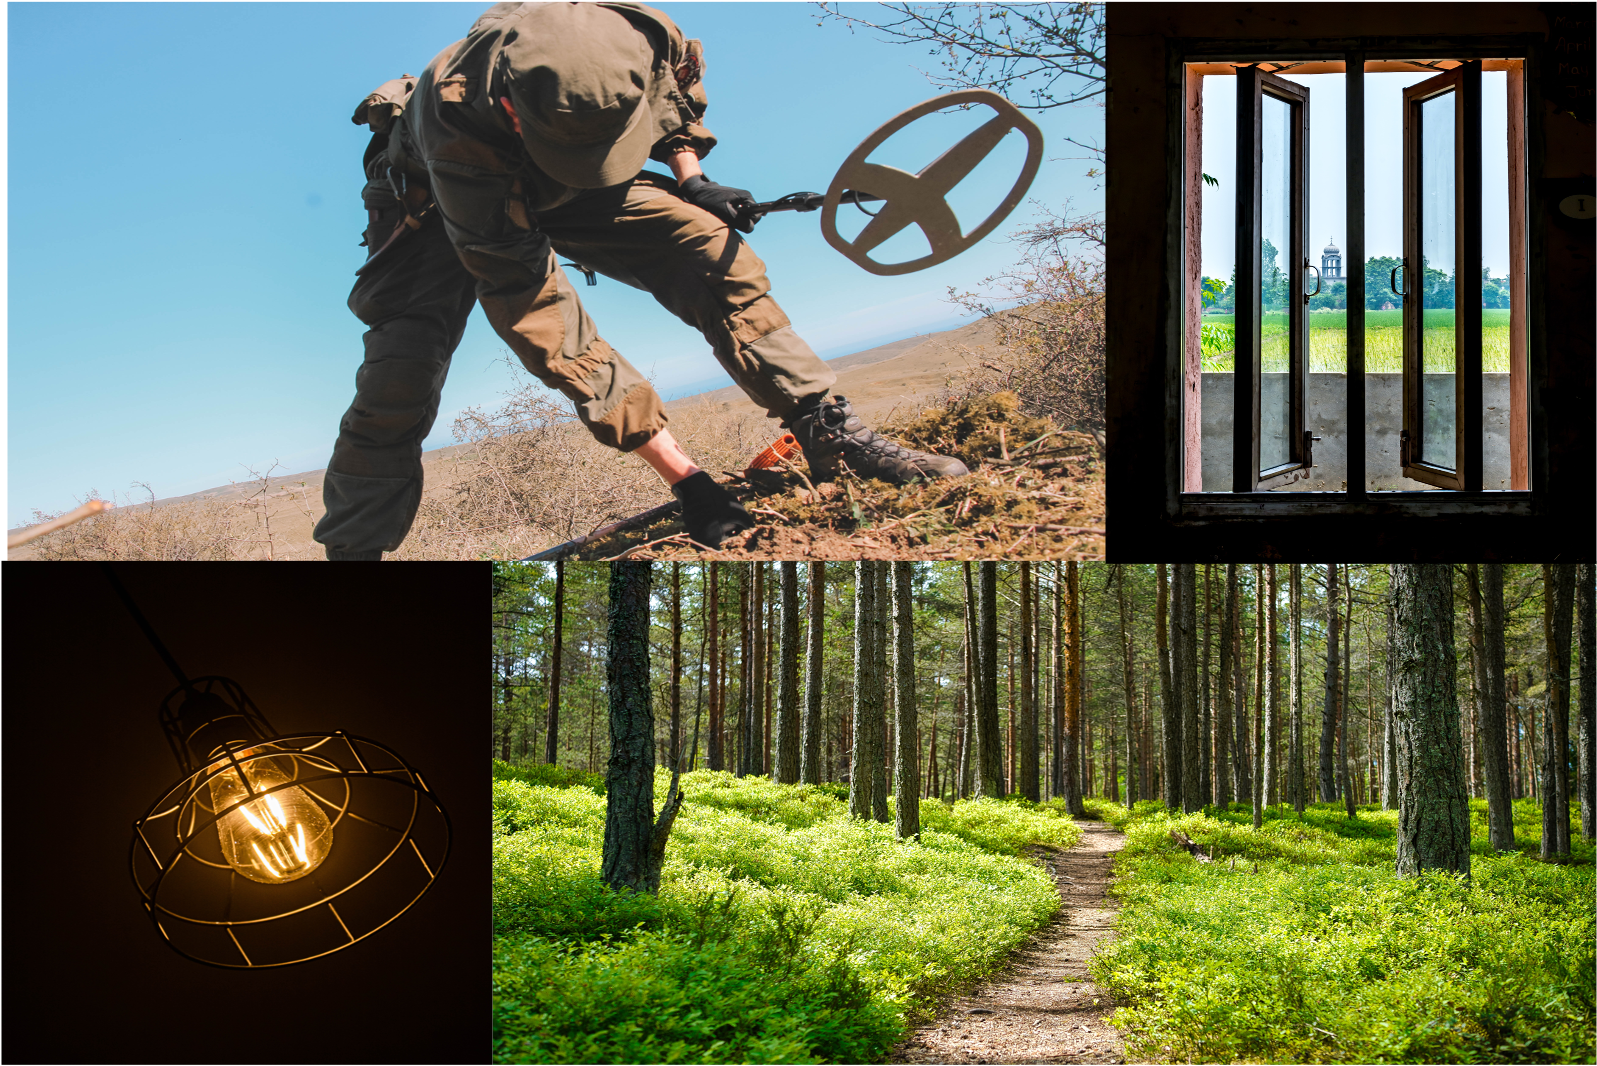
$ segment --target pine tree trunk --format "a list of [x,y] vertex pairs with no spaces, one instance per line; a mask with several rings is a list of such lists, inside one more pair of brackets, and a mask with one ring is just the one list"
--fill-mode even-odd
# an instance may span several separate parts
[[1139,748],[1138,741],[1139,733],[1135,707],[1134,670],[1134,646],[1130,631],[1129,605],[1125,587],[1127,568],[1123,563],[1115,567],[1123,667],[1123,682],[1126,722],[1126,760],[1124,790],[1125,804],[1128,810],[1134,807],[1137,797]]
[[911,581],[912,564],[898,560],[892,564],[894,620],[895,679],[896,683],[895,722],[897,749],[895,784],[895,829],[898,840],[918,839],[920,831],[919,810],[920,783],[918,768],[918,723],[915,699],[915,645]]
[[791,784],[800,780],[800,745],[801,741],[798,672],[800,632],[797,562],[781,562],[780,567],[780,638],[776,726],[776,750],[773,762],[773,776],[778,783]]
[[[1339,749],[1340,767],[1340,787],[1348,818],[1356,818],[1355,798],[1353,793],[1351,763],[1349,756],[1347,731],[1348,727],[1347,692],[1352,663],[1350,645],[1353,604],[1351,581],[1349,577],[1345,582],[1347,594],[1347,610],[1343,632],[1344,650],[1341,672],[1337,688],[1338,694]],[[1347,578],[1347,572],[1344,565],[1344,577]]]
[[1394,718],[1395,670],[1397,647],[1397,636],[1394,612],[1394,602],[1390,590],[1387,595],[1386,618],[1387,639],[1386,656],[1385,699],[1385,733],[1383,741],[1384,760],[1383,773],[1383,807],[1388,810],[1397,809],[1399,805],[1399,792],[1396,747],[1396,727]]
[[1212,635],[1212,579],[1213,563],[1206,563],[1204,573],[1204,604],[1201,664],[1199,778],[1200,804],[1206,806],[1214,802],[1214,791],[1211,773],[1213,740],[1212,718],[1211,649]]
[[871,674],[875,667],[875,655],[872,646],[875,584],[870,562],[860,560],[855,563],[854,699],[850,775],[849,810],[852,817],[866,820],[872,816],[871,791],[874,779],[872,769],[877,759],[874,744],[879,743],[880,733],[872,728],[875,720],[870,704],[874,694]]
[[1218,683],[1216,687],[1217,703],[1215,774],[1216,778],[1216,803],[1223,809],[1228,809],[1234,795],[1232,764],[1232,743],[1234,727],[1233,697],[1235,666],[1233,659],[1233,636],[1236,626],[1237,602],[1237,576],[1235,563],[1227,563],[1226,568],[1226,588],[1219,639]]
[[1597,668],[1593,658],[1597,653],[1597,612],[1593,607],[1597,594],[1594,590],[1594,574],[1597,570],[1591,562],[1579,565],[1576,578],[1578,607],[1577,614],[1579,684],[1577,754],[1581,832],[1586,839],[1591,840],[1597,827],[1597,783],[1593,776],[1593,749],[1597,739]]
[[1197,630],[1195,563],[1175,564],[1175,579],[1179,592],[1174,631],[1179,654],[1174,657],[1174,664],[1179,664],[1177,684],[1180,757],[1181,804],[1184,812],[1191,813],[1201,808],[1199,745]]
[[801,755],[800,780],[807,784],[821,784],[820,752],[821,722],[823,709],[824,657],[824,598],[825,562],[809,562],[808,620],[805,703],[802,727],[803,738]]
[[1429,868],[1468,873],[1470,866],[1470,822],[1465,789],[1462,740],[1455,687],[1456,659],[1453,632],[1452,570],[1448,564],[1395,564],[1390,567],[1396,650],[1393,711],[1400,796],[1396,870],[1400,876],[1410,876]]
[[1066,656],[1064,679],[1063,760],[1064,765],[1063,792],[1068,812],[1078,816],[1084,814],[1080,754],[1082,731],[1078,650],[1083,637],[1079,609],[1079,563],[1071,561],[1065,563],[1065,598],[1063,622]]
[[1291,564],[1289,580],[1290,620],[1291,629],[1290,646],[1291,670],[1290,691],[1291,717],[1288,770],[1287,775],[1291,803],[1301,819],[1306,803],[1303,759],[1302,680],[1302,609],[1301,564]]
[[1277,769],[1279,730],[1279,658],[1277,648],[1277,578],[1274,562],[1265,565],[1265,682],[1263,754],[1262,758],[1264,778],[1261,788],[1266,804],[1274,807],[1279,801],[1279,785]]
[[681,674],[682,670],[681,653],[681,563],[672,563],[672,582],[671,617],[672,641],[670,695],[670,709],[671,713],[668,757],[670,768],[679,769],[681,765]]
[[887,580],[888,562],[876,561],[869,564],[873,586],[871,628],[872,652],[874,659],[872,674],[872,726],[876,744],[872,766],[872,786],[871,797],[872,819],[884,823],[890,820],[888,806],[887,758],[892,749],[887,734],[886,706],[888,697],[887,678],[887,652],[888,636],[887,621],[892,608]]
[[1544,796],[1544,830],[1542,858],[1570,855],[1568,755],[1571,635],[1575,564],[1543,564],[1544,590],[1544,638],[1547,650],[1547,688],[1544,739],[1547,765],[1550,771]]
[[985,561],[978,564],[978,655],[977,659],[978,693],[976,743],[977,782],[977,797],[1003,798],[1003,758],[998,710],[997,685],[997,657],[996,562]]
[[1057,560],[1054,565],[1053,630],[1053,669],[1051,675],[1050,757],[1050,794],[1053,799],[1065,796],[1064,723],[1066,697],[1065,590],[1065,563]]
[[649,594],[651,562],[611,562],[609,585],[607,687],[609,704],[610,750],[606,779],[606,812],[601,877],[613,889],[657,893],[666,840],[682,802],[676,772],[658,823],[654,816],[654,728],[649,677]]
[[[1479,572],[1482,670],[1479,713],[1485,790],[1488,803],[1489,838],[1493,849],[1507,851],[1515,848],[1510,791],[1505,696],[1505,667],[1503,577],[1502,564],[1487,563]],[[1473,563],[1470,568],[1472,610],[1474,605],[1477,568]]]
[[1235,625],[1234,644],[1235,696],[1233,746],[1234,784],[1237,803],[1251,803],[1253,796],[1252,758],[1252,729],[1248,711],[1248,691],[1247,660],[1244,653],[1243,628],[1243,605],[1239,588]]
[[708,770],[725,771],[724,738],[719,637],[719,563],[710,562],[705,572],[706,656],[709,673],[708,680],[708,729],[706,763]]
[[1030,563],[1023,561],[1020,565],[1021,591],[1021,701],[1018,752],[1019,756],[1018,789],[1022,796],[1033,802],[1040,802],[1040,785],[1038,767],[1038,732],[1034,683],[1033,614],[1034,586]]
[[1339,638],[1339,614],[1337,606],[1337,564],[1326,564],[1327,601],[1326,605],[1327,627],[1327,643],[1325,677],[1325,690],[1319,750],[1319,794],[1321,802],[1333,802],[1337,798],[1334,768],[1334,749],[1337,729],[1336,696],[1338,678]]
[[560,690],[562,671],[563,606],[564,592],[564,560],[556,560],[556,585],[553,608],[553,645],[550,658],[549,681],[549,704],[546,723],[545,762],[553,766],[557,761],[559,724]]
[[1170,595],[1166,564],[1157,564],[1156,636],[1161,688],[1161,739],[1163,754],[1161,799],[1172,813],[1181,807],[1181,751],[1180,706],[1174,687],[1176,680],[1172,669]]
[[1262,813],[1265,800],[1264,777],[1264,724],[1266,668],[1265,649],[1267,603],[1262,564],[1254,564],[1255,617],[1254,629],[1253,678],[1254,682],[1253,715],[1249,726],[1253,760],[1252,799],[1253,826],[1256,830],[1262,826]]

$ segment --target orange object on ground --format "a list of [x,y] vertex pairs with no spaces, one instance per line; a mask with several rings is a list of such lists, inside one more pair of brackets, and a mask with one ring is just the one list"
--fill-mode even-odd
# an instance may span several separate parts
[[757,455],[748,466],[747,470],[765,469],[778,466],[781,460],[789,458],[800,451],[799,442],[793,434],[789,433],[784,435]]

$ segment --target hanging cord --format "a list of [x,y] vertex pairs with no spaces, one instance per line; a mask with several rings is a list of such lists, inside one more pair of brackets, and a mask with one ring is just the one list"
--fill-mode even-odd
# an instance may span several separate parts
[[102,562],[99,566],[115,591],[146,637],[184,690],[190,693],[194,692],[194,686],[157,635],[150,624],[134,602],[109,564]]

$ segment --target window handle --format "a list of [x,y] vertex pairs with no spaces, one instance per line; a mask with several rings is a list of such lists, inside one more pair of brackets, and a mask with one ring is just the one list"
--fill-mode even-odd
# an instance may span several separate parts
[[1322,288],[1322,279],[1319,268],[1315,266],[1306,259],[1304,263],[1305,270],[1314,270],[1315,280],[1315,288],[1313,292],[1304,294],[1305,302],[1309,298],[1320,293]]
[[1322,440],[1323,438],[1319,436],[1314,436],[1310,430],[1304,430],[1304,465],[1310,467],[1314,466],[1313,459],[1313,442]]
[[1411,451],[1411,439],[1410,432],[1405,429],[1400,433],[1400,465],[1405,468],[1411,465],[1410,453]]
[[1401,297],[1407,298],[1410,294],[1398,288],[1396,280],[1397,271],[1401,268],[1404,272],[1404,284],[1406,289],[1407,277],[1407,261],[1405,256],[1402,262],[1401,266],[1392,268],[1389,279],[1389,285],[1393,293]]

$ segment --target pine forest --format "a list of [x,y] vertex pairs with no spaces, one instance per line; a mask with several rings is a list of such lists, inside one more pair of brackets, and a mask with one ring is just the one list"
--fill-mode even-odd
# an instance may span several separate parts
[[[502,563],[493,567],[494,1059],[501,1062],[1238,1061],[1321,1062],[1594,1062],[1593,844],[1593,567],[1586,565],[860,563]],[[1042,1046],[1047,997],[1081,1016],[1066,1045]],[[1069,974],[1036,967],[1058,947]]]

